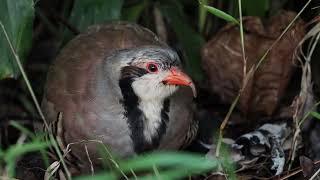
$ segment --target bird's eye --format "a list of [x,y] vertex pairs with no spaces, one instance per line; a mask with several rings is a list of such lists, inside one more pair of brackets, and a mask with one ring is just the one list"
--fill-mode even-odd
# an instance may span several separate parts
[[157,64],[153,63],[148,63],[147,66],[146,65],[148,71],[153,73],[158,72],[158,68]]

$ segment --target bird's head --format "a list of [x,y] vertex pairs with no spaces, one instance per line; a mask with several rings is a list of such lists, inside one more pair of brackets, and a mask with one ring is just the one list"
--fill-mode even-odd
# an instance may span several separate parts
[[[126,88],[132,88],[132,90],[135,94],[138,97],[142,100],[165,99],[171,95],[177,90],[179,86],[187,86],[191,88],[194,96],[196,96],[196,92],[194,83],[188,75],[184,73],[181,67],[181,62],[177,54],[172,50],[168,48],[163,47],[151,46],[142,47],[128,50],[120,51],[118,55],[121,57],[122,61],[121,65],[119,83],[122,90]],[[122,93],[130,93],[129,91]]]

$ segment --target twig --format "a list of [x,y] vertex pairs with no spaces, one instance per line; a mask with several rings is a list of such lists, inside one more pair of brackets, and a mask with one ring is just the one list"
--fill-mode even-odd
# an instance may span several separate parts
[[113,164],[116,169],[119,170],[119,171],[123,177],[127,180],[129,180],[129,179],[126,175],[122,170],[119,165],[114,158],[111,153],[105,145],[101,140],[83,140],[75,142],[74,142],[67,144],[66,151],[65,149],[65,154],[62,156],[65,156],[71,151],[70,148],[72,145],[91,142],[101,144],[105,149],[109,159]]
[[[219,132],[219,136],[216,151],[215,155],[217,156],[215,157],[219,157],[220,153],[220,150],[223,136],[223,132],[226,126],[233,111],[240,98],[240,97],[242,90],[240,90],[237,96],[233,102],[231,106],[220,127]],[[241,0],[238,0],[239,6],[240,25],[240,31],[241,45],[243,60],[244,65],[243,70],[243,80],[241,89],[244,89],[247,83],[245,83],[247,74],[246,69],[247,63],[245,54],[244,43],[243,28],[242,15]]]
[[138,178],[134,171],[132,170],[134,169],[130,169],[131,172],[135,180],[138,180]]
[[219,131],[219,135],[216,151],[215,155],[217,156],[215,157],[219,157],[220,153],[221,145],[223,137],[223,132],[232,113],[240,97],[240,94],[238,94],[238,95],[234,101],[233,102],[230,108],[221,125]]
[[67,175],[68,179],[71,179],[71,174],[68,169],[63,157],[58,146],[57,142],[53,136],[53,135],[51,132],[49,135],[49,139],[51,140],[51,144],[52,143],[55,150],[59,158],[60,163],[61,162],[64,169]]
[[314,180],[312,179],[316,178],[316,175],[317,177],[320,172],[320,167],[316,172],[316,173],[312,175],[312,177],[308,180]]
[[90,164],[91,174],[93,177],[94,173],[94,169],[93,164],[88,151],[87,145],[84,145],[85,147],[86,154],[88,158]]
[[[300,166],[300,168],[297,168],[291,171],[294,171],[292,172],[291,173],[280,178],[280,180],[284,180],[289,178],[299,173],[303,172],[303,170]],[[320,163],[320,160],[318,161],[313,162],[314,165],[316,165]],[[282,174],[288,173],[289,172],[286,172]]]
[[231,115],[239,100],[242,93],[246,86],[252,73],[251,73],[253,69],[250,70],[250,73],[247,73],[247,62],[245,53],[244,40],[243,26],[242,15],[241,0],[238,0],[239,6],[240,25],[240,31],[241,45],[243,61],[243,79],[242,86],[237,96],[234,100],[231,106],[220,127],[219,132],[219,137],[217,145],[216,153],[216,157],[219,157],[220,153],[220,150],[223,136],[223,132],[229,120]]
[[[240,29],[240,34],[241,46],[243,61],[243,81],[242,85],[243,85],[247,84],[245,82],[247,71],[247,61],[245,53],[244,35],[243,30],[243,24],[242,13],[242,9],[241,0],[238,0],[239,11]],[[246,87],[242,87],[243,90]]]

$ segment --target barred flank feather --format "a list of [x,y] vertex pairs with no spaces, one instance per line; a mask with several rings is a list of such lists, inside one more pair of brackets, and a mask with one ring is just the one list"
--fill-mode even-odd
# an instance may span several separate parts
[[[76,163],[71,162],[75,160],[75,157],[70,153],[70,149],[68,149],[66,144],[64,140],[63,128],[62,121],[63,117],[63,113],[61,112],[59,112],[56,120],[49,123],[49,129],[48,131],[44,125],[43,128],[44,132],[47,132],[45,138],[46,141],[50,143],[50,139],[49,135],[51,134],[54,136],[55,140],[57,143],[59,150],[63,157],[63,161],[65,161],[67,165],[72,166],[74,167]],[[54,160],[56,161],[60,161],[57,151],[53,146],[50,146],[49,152],[49,156]]]
[[191,143],[195,138],[197,134],[199,126],[199,124],[198,120],[194,119],[191,123],[184,139],[184,142],[180,149],[184,149],[185,148],[189,145],[191,144]]

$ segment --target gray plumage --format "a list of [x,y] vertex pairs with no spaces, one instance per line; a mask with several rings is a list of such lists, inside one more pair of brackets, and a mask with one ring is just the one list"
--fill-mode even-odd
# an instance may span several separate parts
[[[184,145],[191,125],[197,124],[193,118],[194,109],[192,99],[192,91],[186,87],[179,87],[158,82],[170,73],[170,68],[176,68],[181,69],[181,63],[177,54],[161,41],[150,31],[137,25],[126,23],[114,23],[114,24],[90,27],[88,31],[76,37],[63,49],[50,68],[48,74],[44,97],[42,103],[42,108],[49,124],[59,123],[60,130],[57,136],[61,139],[63,148],[72,143],[70,156],[84,172],[89,169],[89,157],[96,167],[100,165],[100,156],[98,152],[97,142],[101,142],[114,153],[122,157],[128,157],[141,152],[136,151],[141,144],[147,147],[141,147],[142,152],[155,149],[178,149]],[[144,68],[149,61],[158,64],[159,73],[147,73]],[[128,93],[129,98],[125,99],[127,92],[126,86],[127,79],[131,84],[128,89],[134,92],[132,96]],[[57,116],[60,111],[62,115],[61,122],[57,122]],[[136,120],[142,121],[142,127],[134,125]],[[142,139],[135,139],[134,134],[143,135]],[[138,103],[131,107],[130,101]],[[138,113],[140,118],[136,119],[134,113]],[[134,133],[136,129],[144,131]],[[88,149],[88,155],[84,149]]]

